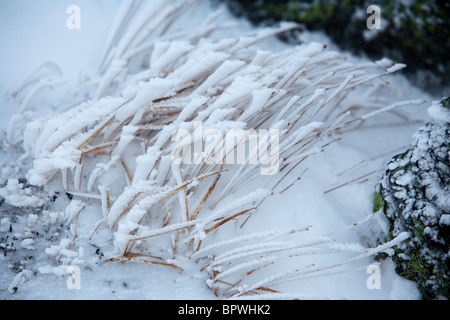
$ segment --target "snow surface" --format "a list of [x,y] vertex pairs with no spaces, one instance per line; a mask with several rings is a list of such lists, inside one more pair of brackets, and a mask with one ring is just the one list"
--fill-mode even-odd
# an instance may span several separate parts
[[[380,262],[381,288],[372,290],[367,287],[367,267],[374,263],[373,257],[362,254],[366,248],[375,248],[377,239],[382,237],[382,226],[372,214],[374,188],[389,159],[410,145],[412,135],[428,116],[425,107],[440,97],[431,97],[413,87],[400,75],[389,75],[384,78],[391,83],[392,91],[385,96],[386,107],[402,100],[425,99],[428,103],[400,110],[397,114],[399,120],[406,118],[411,121],[392,126],[375,126],[349,133],[344,139],[329,146],[326,150],[307,160],[302,170],[309,168],[296,183],[285,192],[268,198],[258,213],[245,227],[247,233],[297,226],[310,226],[307,235],[299,240],[318,239],[327,234],[339,242],[327,249],[344,249],[342,254],[305,254],[302,258],[302,265],[332,266],[348,259],[345,251],[360,252],[362,256],[356,263],[316,276],[303,276],[286,287],[290,290],[281,298],[298,297],[308,299],[420,299],[415,284],[397,275],[394,263],[389,259]],[[22,259],[32,256],[32,263],[40,266],[38,273],[17,269],[7,256],[0,257],[0,298],[5,299],[217,299],[208,286],[206,274],[200,271],[192,261],[185,261],[182,272],[163,266],[132,262],[122,263],[103,263],[102,256],[113,256],[110,236],[100,233],[96,241],[106,252],[102,252],[89,243],[89,236],[102,215],[97,204],[87,203],[85,207],[74,199],[66,210],[65,194],[54,201],[56,209],[61,200],[59,211],[19,213],[18,219],[12,217],[13,207],[8,207],[8,217],[0,217],[2,238],[14,219],[20,230],[13,230],[23,250]],[[3,74],[0,81],[1,98],[0,103],[0,129],[7,131],[10,120],[20,107],[11,99],[11,93],[22,85],[23,81],[44,62],[49,61],[59,66],[60,72],[66,83],[52,89],[46,88],[30,100],[29,108],[40,115],[48,115],[80,102],[56,104],[65,98],[65,92],[77,84],[80,77],[94,75],[98,69],[110,26],[120,5],[119,1],[105,0],[76,0],[82,11],[82,30],[69,30],[64,26],[67,18],[66,8],[75,1],[32,1],[20,0],[3,2],[0,14],[0,69]],[[6,198],[12,195],[7,193],[21,184],[14,178],[22,173],[14,163],[19,155],[7,148],[0,152],[2,168],[0,181],[5,188],[0,195]],[[60,240],[33,240],[29,235],[38,219],[44,221],[47,228],[65,236]],[[67,285],[68,277],[65,267],[75,261],[86,262],[81,270],[81,290],[69,290]],[[214,37],[219,39],[230,34],[240,34],[252,30],[246,21],[237,20],[225,11],[219,16],[222,22],[239,22],[239,27],[215,32]],[[195,26],[214,10],[208,1],[202,1],[195,14],[182,21],[189,27]],[[338,50],[322,33],[306,33],[300,36],[306,42],[315,41],[326,44],[333,50]],[[23,198],[10,201],[28,201],[32,207],[36,200],[32,193],[40,190],[25,188],[19,190]],[[275,50],[289,46],[272,38],[262,43],[260,47]],[[38,107],[43,99],[55,102],[50,109]],[[78,235],[80,239],[77,247],[68,249],[71,238]],[[155,53],[153,60],[162,65],[166,62]],[[395,64],[390,71],[397,71],[403,66]],[[69,225],[69,230],[58,228],[61,223]],[[160,48],[160,52],[171,53],[170,48]],[[362,58],[349,57],[356,61],[366,61]],[[7,140],[2,132],[0,143]],[[230,62],[229,68],[240,67]],[[181,77],[190,77],[188,70]],[[249,193],[254,190],[249,183]]]

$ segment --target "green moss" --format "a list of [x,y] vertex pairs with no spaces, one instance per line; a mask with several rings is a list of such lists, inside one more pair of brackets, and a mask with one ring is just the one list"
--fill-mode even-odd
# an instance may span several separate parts
[[383,5],[383,14],[387,16],[385,17],[392,18],[394,10],[393,5],[391,1],[386,1]]
[[292,13],[282,6],[277,4],[270,3],[266,5],[262,8],[265,10],[272,13],[274,15],[281,18],[282,17],[286,19],[288,19],[292,16],[289,15]]
[[409,149],[404,152],[399,154],[398,154],[393,157],[393,160],[400,160],[405,158],[411,150],[412,149]]
[[389,240],[392,240],[394,237],[393,229],[392,228],[389,232]]
[[446,97],[448,98],[443,99],[441,102],[442,105],[446,107],[450,107],[450,97]]
[[423,233],[424,233],[425,226],[421,223],[419,219],[413,219],[414,223],[413,232],[416,237],[419,238],[420,241],[423,241],[424,239]]
[[411,260],[405,262],[405,269],[400,273],[408,279],[420,282],[424,279],[428,279],[432,275],[433,271],[431,265],[423,261],[418,253],[413,253],[409,256]]
[[403,166],[399,166],[391,171],[390,172],[391,175],[393,175],[398,172],[401,171],[406,172],[404,171],[408,171],[411,167],[412,165],[411,163],[407,163],[407,164]]
[[379,253],[376,255],[375,255],[374,259],[377,261],[381,261],[387,259],[389,256],[389,254],[385,252],[381,252]]
[[307,23],[310,22],[327,21],[332,17],[335,9],[335,4],[332,2],[314,2],[310,10],[304,11],[299,13],[299,21]]
[[[449,295],[449,286],[448,279],[444,279],[443,274],[443,270],[436,271],[434,266],[426,261],[420,255],[418,252],[409,252],[409,260],[405,260],[401,259],[397,256],[392,257],[398,266],[396,270],[398,274],[412,281],[416,282],[423,299],[435,299],[438,294],[448,297]],[[434,279],[439,285],[439,289],[434,288],[429,282],[430,279]]]
[[343,0],[340,5],[341,9],[345,9],[351,7],[352,5],[352,1],[350,0]]
[[383,206],[383,202],[382,198],[378,192],[376,192],[374,196],[374,203],[373,210],[374,212],[378,212]]

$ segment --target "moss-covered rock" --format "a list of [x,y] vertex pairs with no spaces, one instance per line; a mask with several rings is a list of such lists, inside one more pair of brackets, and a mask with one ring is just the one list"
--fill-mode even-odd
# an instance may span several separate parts
[[[372,59],[378,59],[386,57],[398,62],[406,63],[409,67],[403,71],[413,76],[414,82],[422,87],[426,84],[428,90],[447,85],[450,81],[450,61],[448,57],[450,50],[450,2],[437,0],[428,1],[422,0],[400,1],[373,0],[243,0],[220,0],[229,4],[231,11],[238,15],[243,15],[256,24],[270,24],[283,20],[288,20],[298,22],[306,26],[310,30],[324,30],[342,49],[351,51],[358,54],[365,54]],[[368,30],[366,23],[369,16],[366,11],[370,5],[378,5],[381,9],[382,22],[380,30]]]
[[390,223],[390,230],[387,241],[404,231],[410,232],[411,238],[395,248],[395,254],[391,257],[397,265],[396,271],[401,275],[416,282],[424,299],[433,299],[439,296],[450,298],[450,156],[450,111],[448,98],[435,103],[429,109],[430,115],[434,117],[434,121],[425,125],[415,134],[412,148],[401,154],[394,157],[388,165],[385,174],[377,187],[374,202],[374,211],[383,211]]

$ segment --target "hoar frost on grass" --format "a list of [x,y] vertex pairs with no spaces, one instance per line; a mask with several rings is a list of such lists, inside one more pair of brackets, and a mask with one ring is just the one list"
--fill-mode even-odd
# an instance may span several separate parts
[[[267,198],[284,191],[300,178],[296,169],[308,158],[326,150],[327,146],[342,138],[341,132],[357,129],[380,114],[422,101],[399,102],[388,106],[377,105],[374,98],[386,85],[382,77],[403,67],[385,59],[376,63],[350,63],[343,54],[327,50],[324,44],[312,43],[277,51],[258,48],[258,43],[279,33],[297,27],[292,24],[283,24],[276,28],[260,29],[245,36],[215,40],[209,36],[215,31],[228,26],[214,23],[220,11],[208,17],[202,25],[189,29],[177,27],[177,23],[198,1],[124,1],[112,27],[97,78],[84,84],[83,90],[90,93],[89,99],[58,114],[47,117],[37,117],[27,105],[42,87],[60,83],[60,73],[53,65],[47,64],[35,72],[48,78],[32,77],[15,95],[24,95],[19,114],[11,120],[7,140],[9,144],[24,147],[19,160],[26,172],[27,187],[11,176],[0,193],[8,205],[23,207],[32,206],[35,212],[27,216],[10,214],[1,223],[1,248],[5,255],[46,248],[29,262],[21,260],[8,290],[13,293],[24,283],[41,274],[63,275],[69,265],[81,265],[93,269],[95,264],[134,261],[170,268],[175,272],[187,272],[191,263],[208,275],[207,285],[220,297],[249,297],[253,295],[295,296],[295,292],[282,294],[282,283],[335,272],[340,267],[387,250],[409,236],[405,233],[377,248],[365,248],[358,244],[339,244],[330,236],[308,238],[309,225],[283,230],[262,230],[253,234],[245,233],[245,225],[258,218],[258,209]],[[272,176],[262,176],[258,165],[196,164],[174,164],[171,155],[176,143],[170,138],[177,129],[189,130],[193,135],[195,122],[202,122],[205,131],[218,128],[224,135],[229,128],[246,129],[276,129],[280,131],[279,172]],[[342,253],[347,254],[341,263],[298,265],[296,257]],[[97,216],[88,234],[78,234],[78,217],[86,206],[96,208]],[[112,246],[109,256],[92,261],[85,260],[83,245],[105,252]],[[12,236],[10,219],[23,221],[21,230]],[[53,201],[66,208],[54,211],[50,208]],[[35,234],[37,224],[45,235]],[[247,164],[252,155],[246,154]],[[17,240],[23,248],[17,249]]]

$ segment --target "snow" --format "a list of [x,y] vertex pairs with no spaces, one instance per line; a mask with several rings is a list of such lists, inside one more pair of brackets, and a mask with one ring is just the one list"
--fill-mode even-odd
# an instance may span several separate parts
[[23,184],[16,179],[8,179],[6,187],[0,189],[0,195],[10,204],[14,206],[22,206],[39,207],[44,204],[43,200],[36,196],[32,195],[32,192],[30,188],[24,188]]
[[30,238],[26,239],[21,242],[21,247],[22,247],[29,250],[33,250],[34,248],[33,243],[34,245],[34,240]]
[[[5,254],[0,257],[0,298],[9,299],[217,299],[212,290],[216,285],[206,273],[214,268],[219,274],[214,280],[232,278],[240,272],[281,260],[258,279],[238,287],[240,293],[286,279],[283,293],[258,298],[355,299],[420,299],[415,284],[395,274],[395,266],[389,258],[380,264],[382,285],[380,290],[370,290],[366,285],[368,266],[374,262],[372,255],[384,251],[408,237],[406,233],[383,246],[377,246],[376,240],[384,235],[376,216],[370,219],[374,187],[389,158],[398,150],[410,144],[411,137],[419,125],[413,121],[428,118],[419,102],[435,100],[413,87],[399,75],[385,75],[392,85],[377,102],[381,109],[360,115],[361,119],[369,121],[394,111],[403,127],[368,128],[352,133],[325,148],[308,148],[294,160],[306,160],[278,188],[284,192],[273,194],[256,180],[251,181],[239,173],[226,185],[219,186],[225,198],[233,188],[232,182],[241,181],[239,194],[224,204],[199,216],[199,221],[186,221],[148,230],[138,222],[155,218],[146,216],[148,207],[159,205],[160,200],[184,184],[191,188],[201,186],[202,178],[186,181],[179,170],[171,188],[158,189],[146,179],[153,174],[158,185],[164,182],[169,172],[177,172],[161,148],[166,145],[173,128],[166,126],[153,145],[138,156],[125,154],[135,132],[139,131],[137,111],[150,100],[172,97],[183,82],[190,82],[216,68],[192,94],[193,98],[172,123],[191,129],[194,124],[184,122],[231,82],[224,93],[199,114],[199,119],[212,111],[204,125],[220,125],[230,110],[249,95],[251,103],[238,120],[247,121],[254,111],[280,99],[285,93],[280,87],[302,80],[302,73],[290,72],[307,63],[320,64],[338,55],[332,52],[317,56],[330,41],[321,34],[307,33],[302,36],[316,43],[302,48],[302,57],[295,56],[284,67],[281,80],[272,91],[260,86],[276,82],[279,74],[267,71],[263,80],[256,77],[268,60],[282,57],[272,57],[269,51],[291,47],[272,38],[273,30],[256,30],[224,11],[212,23],[219,25],[238,21],[239,28],[219,30],[213,37],[241,36],[237,42],[222,40],[214,45],[239,51],[256,40],[242,35],[254,32],[263,40],[250,67],[240,59],[228,60],[229,53],[218,54],[212,44],[205,43],[197,49],[202,54],[183,57],[194,48],[190,41],[157,42],[148,62],[154,72],[175,69],[168,79],[156,78],[126,88],[121,97],[98,98],[103,96],[125,65],[128,45],[142,38],[155,27],[150,24],[143,28],[157,11],[170,12],[159,0],[160,8],[149,3],[150,10],[126,30],[120,21],[136,9],[133,1],[78,1],[82,10],[82,29],[69,31],[65,27],[65,3],[45,0],[38,3],[28,0],[26,6],[11,1],[0,11],[1,30],[9,30],[0,34],[0,69],[12,77],[0,79],[1,101],[0,129],[9,132],[10,142],[20,140],[23,119],[32,120],[23,136],[25,151],[38,159],[33,163],[27,179],[33,185],[46,186],[49,193],[61,187],[61,179],[52,179],[58,170],[66,171],[65,184],[73,186],[72,201],[60,192],[50,210],[45,209],[42,193],[16,180],[18,167],[9,163],[12,155],[0,149],[3,185],[0,194],[9,205],[21,208],[29,215],[7,209],[0,211],[0,243]],[[191,258],[184,257],[156,262],[173,263],[184,271],[161,265],[131,261],[125,263],[105,262],[126,251],[131,240],[138,245],[155,235],[171,233],[181,228],[191,232],[184,242],[205,243]],[[111,161],[100,162],[88,178],[87,193],[83,197],[82,182],[87,171],[79,163],[81,152],[77,147],[109,120],[111,112],[119,122],[134,117],[131,123],[122,130]],[[17,104],[10,96],[30,73],[45,61],[51,61],[57,65],[66,83],[37,81],[34,89]],[[288,129],[285,118],[291,106],[304,97],[295,96],[272,122],[293,133],[292,141],[281,141],[280,152],[288,152],[298,138],[306,138],[323,127],[323,122],[310,122],[308,116],[303,125]],[[356,83],[350,75],[330,91],[319,87],[306,98],[290,117],[301,116],[307,107],[325,104]],[[241,232],[233,237],[225,237],[234,227],[216,231],[217,240],[208,242],[207,231],[221,219],[226,219],[262,201],[259,212],[235,224]],[[136,158],[132,180],[116,200],[109,196],[116,193],[119,156]],[[84,77],[95,79],[98,70],[104,68],[106,73],[92,99],[67,94]],[[12,226],[25,255],[33,254],[34,259],[19,270],[10,267],[12,239],[4,240]],[[208,2],[203,1],[192,16],[181,18],[180,24],[192,28],[200,25],[213,10]],[[81,271],[81,290],[70,290],[67,285],[68,266],[79,266]],[[376,63],[388,73],[397,72],[405,66],[386,59]],[[201,272],[196,261],[219,250],[207,271]],[[166,254],[172,248],[163,240],[154,243],[156,251]],[[184,192],[179,192],[177,199],[169,206],[180,206],[186,212]],[[291,261],[281,254],[269,252],[273,249],[286,250],[299,256]],[[316,82],[333,79],[334,73],[322,69],[323,74]],[[34,234],[49,231],[53,239],[45,241]],[[116,51],[110,46],[119,35],[124,35]],[[361,101],[360,93],[347,92],[350,100]],[[104,121],[91,128],[91,120],[99,118]],[[428,110],[430,116],[441,116],[435,108]],[[450,225],[448,216],[442,216],[440,223]],[[339,62],[344,70],[355,66]],[[291,269],[294,260],[301,272]],[[115,135],[113,126],[105,137]],[[337,117],[336,127],[346,120]],[[370,172],[376,172],[364,179],[358,178]],[[18,112],[21,116],[15,122],[13,116]],[[191,32],[192,39],[201,33]],[[361,82],[371,79],[362,77],[357,80]],[[97,182],[99,197],[94,193]],[[54,69],[50,76],[60,75]],[[80,131],[72,140],[65,140]],[[238,74],[232,82],[229,77]],[[257,297],[238,296],[243,299]]]
[[439,224],[444,225],[445,225],[449,226],[450,224],[450,214],[444,214],[440,217]]
[[439,103],[439,101],[434,101],[432,105],[427,109],[429,116],[437,121],[437,122],[446,123],[450,122],[450,111]]

